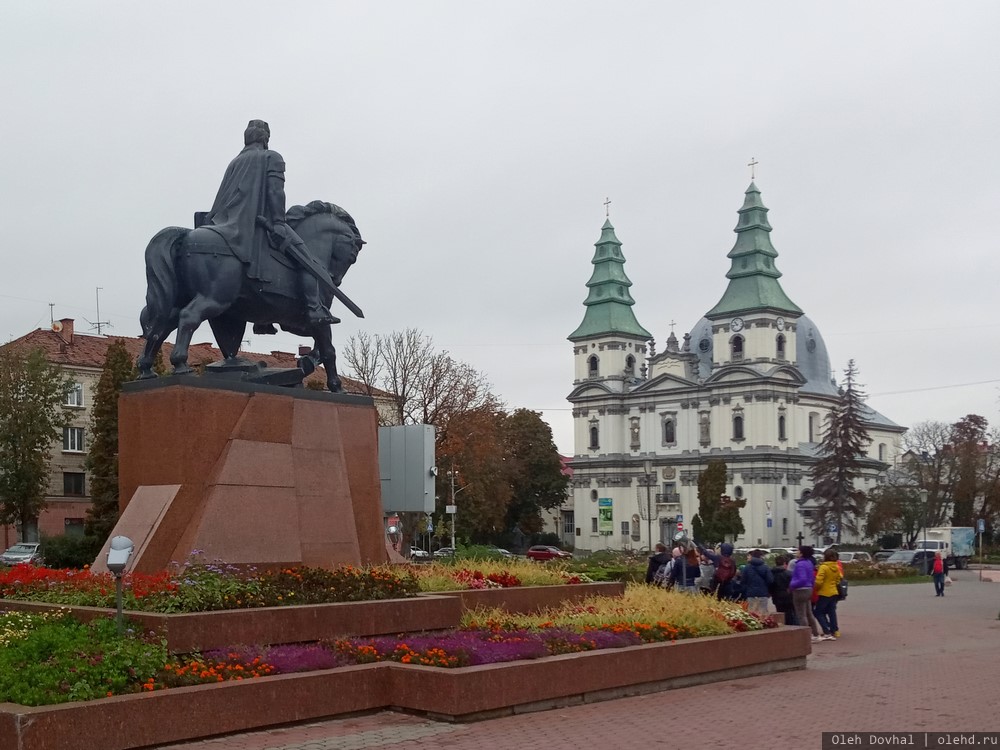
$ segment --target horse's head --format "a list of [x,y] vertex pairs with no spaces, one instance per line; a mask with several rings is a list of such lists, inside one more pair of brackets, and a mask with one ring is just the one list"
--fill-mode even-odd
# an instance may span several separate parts
[[361,248],[365,244],[353,219],[348,213],[338,206],[320,201],[314,201],[305,206],[293,206],[286,214],[287,221],[306,244],[310,251],[330,272],[334,284],[339,286],[345,274],[356,261]]

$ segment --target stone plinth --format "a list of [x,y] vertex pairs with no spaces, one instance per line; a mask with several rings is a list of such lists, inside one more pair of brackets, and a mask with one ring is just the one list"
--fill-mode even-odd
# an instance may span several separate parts
[[[325,567],[347,564],[374,564],[386,561],[378,467],[376,412],[371,398],[186,376],[128,384],[119,400],[119,478],[122,515],[113,534],[128,536],[137,545],[128,570],[143,572],[160,571],[173,561],[184,562],[194,550],[202,550],[204,561],[221,560],[231,564],[273,567],[298,564]],[[103,571],[107,548],[94,563],[95,571]]]

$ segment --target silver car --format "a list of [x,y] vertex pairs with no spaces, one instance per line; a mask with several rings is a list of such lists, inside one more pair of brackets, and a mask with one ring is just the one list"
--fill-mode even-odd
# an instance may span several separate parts
[[16,565],[22,563],[36,564],[41,562],[40,545],[38,542],[33,543],[23,542],[14,545],[5,551],[0,557],[0,563],[7,565]]

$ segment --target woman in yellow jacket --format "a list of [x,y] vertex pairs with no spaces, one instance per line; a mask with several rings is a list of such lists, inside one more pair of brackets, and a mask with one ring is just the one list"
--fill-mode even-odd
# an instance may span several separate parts
[[815,617],[823,632],[820,640],[831,641],[836,639],[835,634],[839,633],[836,609],[839,598],[838,585],[843,576],[838,561],[839,556],[836,550],[831,548],[826,550],[823,556],[824,560],[818,568],[815,580],[814,589],[818,597],[814,610]]

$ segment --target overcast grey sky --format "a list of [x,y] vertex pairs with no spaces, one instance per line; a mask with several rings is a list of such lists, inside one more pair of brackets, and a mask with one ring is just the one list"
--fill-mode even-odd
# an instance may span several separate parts
[[[0,286],[0,333],[7,339],[49,324],[49,302],[57,318],[74,317],[80,331],[97,319],[95,287],[102,287],[100,313],[117,334],[136,335],[145,293],[143,251],[151,236],[167,225],[190,226],[193,211],[209,209],[226,165],[240,150],[246,121],[262,117],[272,126],[271,146],[286,158],[288,203],[329,200],[351,211],[368,243],[342,288],[366,310],[364,322],[345,315],[335,335],[340,344],[359,329],[381,334],[414,326],[486,374],[508,406],[542,410],[563,453],[572,453],[572,422],[565,397],[572,387],[572,346],[565,338],[580,322],[606,198],[625,255],[638,319],[663,347],[673,319],[679,338],[721,297],[751,157],[759,160],[756,179],[771,220],[783,287],[821,330],[838,373],[854,357],[873,406],[901,425],[978,413],[998,423],[998,156],[1000,128],[1000,4],[993,2],[568,2],[74,2],[7,2],[0,6],[0,125],[5,167],[0,178],[3,268]],[[250,336],[253,351],[294,350],[297,338]],[[194,340],[210,340],[207,324]]]

